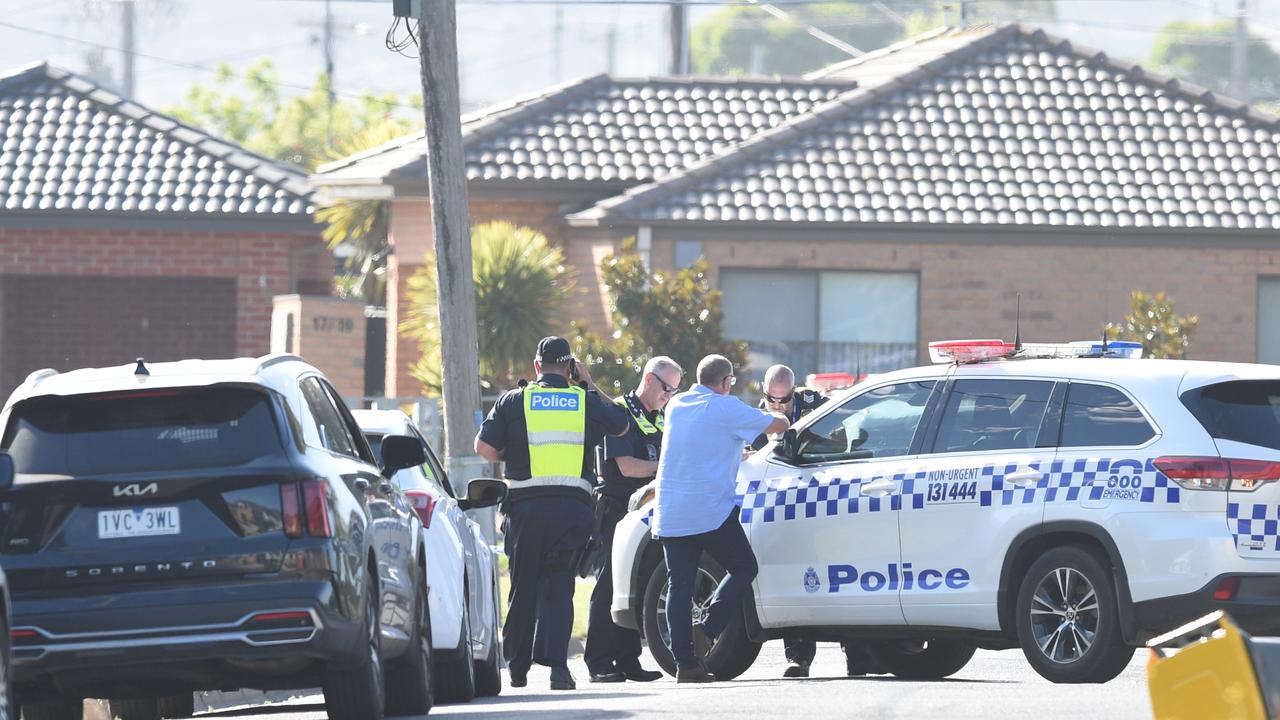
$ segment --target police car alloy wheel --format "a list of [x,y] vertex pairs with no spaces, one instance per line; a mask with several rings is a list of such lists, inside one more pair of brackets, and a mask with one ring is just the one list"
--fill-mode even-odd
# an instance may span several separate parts
[[[659,561],[647,583],[643,608],[643,630],[647,645],[656,662],[670,676],[676,676],[676,663],[669,649],[670,637],[666,617],[668,586],[665,561]],[[752,641],[747,635],[742,612],[737,612],[725,630],[701,659],[706,668],[719,680],[729,680],[737,677],[752,666],[763,645]],[[695,582],[693,604],[693,618],[696,623],[703,618],[710,603],[710,599],[725,573],[722,567],[705,554],[700,561]],[[694,629],[695,653],[699,650],[698,632]]]
[[1016,606],[1018,638],[1028,660],[1035,670],[1048,680],[1060,683],[1099,683],[1111,680],[1124,670],[1134,653],[1134,648],[1125,644],[1121,637],[1114,584],[1107,566],[1093,550],[1080,546],[1069,546],[1051,549],[1030,565],[1022,581]]

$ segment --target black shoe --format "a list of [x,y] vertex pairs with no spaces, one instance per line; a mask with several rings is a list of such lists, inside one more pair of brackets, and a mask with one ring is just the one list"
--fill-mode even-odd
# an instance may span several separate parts
[[810,666],[806,663],[793,663],[785,669],[783,678],[807,678],[810,674]]
[[566,666],[561,668],[552,668],[551,672],[550,687],[551,690],[576,690],[576,682]]
[[590,673],[589,681],[593,683],[618,683],[625,682],[629,677],[621,671],[611,670],[601,673]]
[[700,662],[699,664],[688,668],[677,668],[676,678],[677,684],[692,683],[710,683],[716,681],[715,675],[707,671]]
[[527,670],[523,671],[519,671],[508,667],[509,673],[509,683],[511,687],[516,688],[526,687],[527,683]]
[[638,665],[635,666],[622,669],[620,671],[624,676],[626,680],[637,682],[652,682],[661,679],[664,674],[658,671],[647,670]]

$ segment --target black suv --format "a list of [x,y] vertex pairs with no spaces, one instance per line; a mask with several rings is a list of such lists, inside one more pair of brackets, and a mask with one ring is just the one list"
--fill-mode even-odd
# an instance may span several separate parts
[[298,357],[144,364],[60,373],[48,370],[31,374],[0,411],[0,446],[11,453],[18,475],[0,498],[0,558],[12,592],[14,681],[26,720],[79,720],[82,698],[110,698],[114,716],[127,720],[189,716],[194,690],[323,688],[330,719],[377,720],[385,713],[423,714],[432,707],[431,636],[420,519],[389,477],[397,470],[425,462],[421,442],[404,436],[383,439],[380,466],[347,408],[323,375]]

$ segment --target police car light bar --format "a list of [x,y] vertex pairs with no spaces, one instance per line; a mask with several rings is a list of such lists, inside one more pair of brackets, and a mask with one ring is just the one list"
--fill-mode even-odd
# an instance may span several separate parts
[[1140,343],[1128,341],[1110,341],[1105,346],[1099,341],[1078,341],[1069,343],[1025,343],[1017,357],[1029,359],[1098,357],[1137,359],[1142,356],[1143,348]]
[[930,342],[929,347],[931,361],[935,363],[968,363],[986,360],[1010,357],[1016,350],[1015,344],[996,339],[971,339],[963,340]]

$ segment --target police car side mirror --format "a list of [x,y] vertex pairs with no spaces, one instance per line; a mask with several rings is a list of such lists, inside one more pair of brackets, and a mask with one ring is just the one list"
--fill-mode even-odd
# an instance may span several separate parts
[[463,510],[471,510],[496,506],[504,500],[508,491],[506,483],[500,480],[488,478],[478,478],[470,481],[467,486],[467,497],[458,500],[459,507]]
[[8,452],[0,451],[0,490],[8,489],[12,484],[15,474],[15,464],[11,456]]
[[775,449],[776,454],[785,459],[794,461],[799,455],[798,432],[793,428],[789,428],[784,432]]
[[423,443],[417,438],[399,435],[388,435],[383,438],[381,444],[381,451],[383,466],[381,470],[383,475],[389,478],[396,472],[403,469],[420,465],[426,462],[426,456]]

